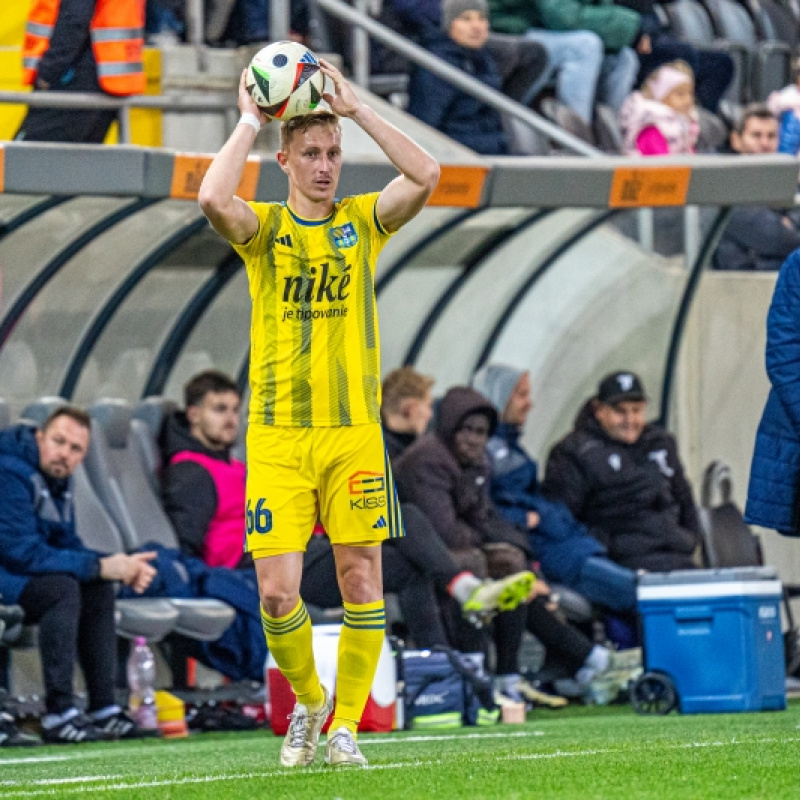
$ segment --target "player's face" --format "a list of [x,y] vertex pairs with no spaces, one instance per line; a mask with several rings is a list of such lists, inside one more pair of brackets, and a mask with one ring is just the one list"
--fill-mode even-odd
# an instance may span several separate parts
[[338,182],[342,164],[341,133],[337,126],[315,126],[303,132],[295,133],[286,151],[278,154],[278,161],[289,176],[292,187],[313,202],[333,200]]
[[530,380],[528,373],[525,373],[518,381],[506,405],[503,415],[503,421],[515,426],[523,426],[532,407]]
[[473,49],[480,49],[485,45],[489,34],[489,22],[485,14],[476,10],[469,10],[458,16],[451,24],[449,34],[453,41],[462,46]]
[[747,121],[741,134],[734,131],[731,135],[731,144],[734,150],[742,154],[771,154],[777,152],[778,144],[778,121],[773,118],[762,119],[757,117],[750,117]]
[[645,425],[646,407],[646,401],[624,401],[614,404],[598,403],[595,409],[595,416],[603,429],[610,438],[628,444],[634,444],[639,438]]
[[236,441],[239,430],[239,415],[240,401],[238,395],[234,392],[208,392],[200,404],[187,408],[187,417],[190,423],[192,434],[211,450],[220,450],[232,446]]
[[51,477],[61,479],[69,477],[74,471],[84,458],[87,452],[89,440],[89,430],[70,417],[66,416],[60,416],[51,422],[47,429],[43,431],[37,431],[36,438],[39,450],[39,465],[42,472]]
[[479,465],[483,459],[488,442],[490,430],[490,421],[486,415],[479,413],[474,413],[464,418],[454,437],[454,453],[459,462],[465,466]]

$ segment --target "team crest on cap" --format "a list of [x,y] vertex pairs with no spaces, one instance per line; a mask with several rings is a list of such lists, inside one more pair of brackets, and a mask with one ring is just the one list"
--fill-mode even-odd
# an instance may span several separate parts
[[330,234],[333,239],[335,246],[340,249],[354,246],[358,241],[358,236],[352,223],[348,222],[340,226],[335,227],[331,229]]
[[617,381],[620,387],[623,392],[628,392],[633,388],[634,382],[634,375],[627,373],[622,373],[617,376]]

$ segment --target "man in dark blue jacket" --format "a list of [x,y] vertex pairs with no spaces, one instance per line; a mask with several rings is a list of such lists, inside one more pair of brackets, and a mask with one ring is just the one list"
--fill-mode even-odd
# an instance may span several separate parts
[[529,533],[531,546],[546,578],[576,591],[592,602],[616,611],[633,611],[636,606],[636,576],[633,571],[616,565],[606,557],[606,548],[585,529],[562,503],[545,499],[540,492],[537,464],[520,445],[519,439],[532,406],[530,380],[527,372],[507,365],[493,364],[480,369],[473,378],[473,387],[493,402],[499,413],[499,422],[487,448],[492,468],[490,494],[498,512],[520,529]]
[[[42,720],[42,739],[48,743],[87,742],[110,738],[134,738],[145,735],[114,701],[114,676],[116,652],[113,581],[120,581],[139,592],[147,588],[156,571],[148,564],[154,553],[105,555],[86,548],[76,534],[71,476],[86,455],[89,441],[90,419],[83,410],[66,406],[55,410],[37,431],[23,423],[0,432],[0,595],[4,603],[19,604],[25,612],[25,622],[39,625],[39,644],[45,688],[46,713]],[[86,716],[78,711],[73,694],[73,675],[76,658],[81,664],[89,699]]]

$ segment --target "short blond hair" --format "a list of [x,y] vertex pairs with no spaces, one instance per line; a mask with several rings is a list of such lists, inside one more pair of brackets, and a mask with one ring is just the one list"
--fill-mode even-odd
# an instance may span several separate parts
[[286,153],[295,135],[304,133],[314,127],[324,127],[337,128],[341,132],[339,116],[329,111],[318,111],[312,113],[294,117],[282,122],[280,131],[281,141],[281,150]]
[[434,379],[418,372],[408,365],[394,370],[387,374],[382,384],[382,407],[390,413],[400,413],[402,401],[406,399],[424,399],[431,389],[434,383]]

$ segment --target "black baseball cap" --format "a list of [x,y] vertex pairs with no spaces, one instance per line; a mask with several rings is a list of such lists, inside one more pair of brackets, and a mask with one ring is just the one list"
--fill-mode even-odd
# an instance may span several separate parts
[[601,403],[612,405],[625,401],[646,401],[647,397],[640,378],[634,373],[627,371],[619,371],[610,374],[603,378],[598,386],[597,399]]

